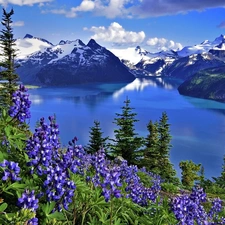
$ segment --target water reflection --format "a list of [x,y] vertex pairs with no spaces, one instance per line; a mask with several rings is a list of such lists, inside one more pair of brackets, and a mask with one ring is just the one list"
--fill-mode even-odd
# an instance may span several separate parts
[[113,98],[117,98],[127,91],[139,91],[137,92],[143,91],[146,87],[150,86],[155,87],[159,87],[170,90],[177,89],[177,88],[181,82],[180,80],[175,79],[171,78],[157,77],[150,77],[148,78],[137,78],[132,82],[128,84],[124,87],[117,91],[113,93]]

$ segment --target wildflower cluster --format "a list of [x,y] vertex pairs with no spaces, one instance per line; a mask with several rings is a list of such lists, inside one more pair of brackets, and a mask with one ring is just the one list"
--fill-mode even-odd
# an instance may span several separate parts
[[17,118],[21,123],[25,122],[26,119],[30,118],[31,115],[30,114],[29,107],[30,109],[31,101],[29,100],[29,96],[27,93],[27,89],[22,85],[20,85],[18,90],[13,93],[12,96],[12,103],[13,103],[9,110],[9,115],[13,118]]
[[3,169],[3,175],[1,179],[4,181],[10,180],[14,182],[14,181],[18,181],[22,179],[19,176],[20,170],[20,166],[19,168],[18,163],[11,161],[4,160],[1,164],[0,162],[0,167],[4,168]]
[[[200,224],[214,224],[216,223],[211,223],[214,214],[218,214],[221,210],[222,209],[221,205],[221,201],[219,199],[215,199],[213,202],[211,210],[207,213],[204,208],[202,204],[204,202],[206,202],[206,195],[203,190],[202,188],[195,186],[192,190],[191,194],[190,195],[184,194],[178,197],[176,197],[172,200],[171,204],[171,208],[175,215],[177,220],[183,225],[187,224],[194,225],[195,223]],[[225,222],[224,218],[217,218],[218,220],[222,220],[216,224],[225,224]]]
[[[20,208],[24,209],[28,209],[32,211],[32,212],[36,212],[36,211],[38,208],[38,200],[35,195],[34,190],[31,191],[31,192],[28,190],[24,190],[26,191],[22,194],[21,198],[18,199],[18,203],[17,204]],[[30,225],[38,225],[38,218],[33,217],[35,218],[30,219],[27,224]]]
[[59,137],[58,138],[59,132],[58,126],[55,122],[54,117],[49,117],[50,124],[45,123],[45,122],[44,118],[41,118],[39,123],[39,127],[35,129],[35,131],[33,135],[28,139],[25,150],[27,154],[31,160],[28,164],[28,166],[32,166],[32,170],[31,171],[33,174],[36,169],[37,174],[40,175],[46,173],[46,170],[50,165],[58,156],[58,150],[60,146]]
[[[123,169],[122,175],[122,179],[126,182],[127,186],[126,187],[127,197],[131,198],[133,202],[138,204],[142,206],[144,206],[148,205],[148,201],[155,201],[161,188],[160,184],[161,182],[160,176],[153,176],[153,174],[146,172],[146,170],[142,168],[143,169],[138,169],[137,166],[133,165],[128,166],[126,161],[123,161],[121,166]],[[150,187],[145,187],[143,183],[141,182],[140,178],[137,173],[140,172],[138,171],[145,173],[150,177],[151,177],[152,186]]]
[[[160,178],[158,177],[154,179],[151,177],[153,181],[152,187],[148,188],[144,186],[140,179],[138,175],[139,170],[136,166],[132,166],[134,165],[128,166],[126,159],[119,163],[116,159],[114,162],[107,160],[105,154],[104,149],[102,149],[91,157],[91,164],[95,171],[94,176],[90,179],[96,187],[100,186],[102,189],[102,194],[107,202],[113,197],[119,198],[124,197],[131,198],[133,202],[142,205],[147,205],[149,200],[153,202],[156,198],[160,190]],[[122,187],[125,181],[125,189],[123,192]],[[158,185],[157,187],[156,182]]]

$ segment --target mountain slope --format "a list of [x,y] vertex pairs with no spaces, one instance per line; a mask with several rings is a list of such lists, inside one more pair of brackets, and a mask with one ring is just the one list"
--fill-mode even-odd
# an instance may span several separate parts
[[[16,40],[20,51],[18,58],[18,62],[21,66],[17,70],[22,82],[26,84],[51,85],[69,85],[77,83],[98,82],[107,82],[130,81],[134,80],[134,76],[122,62],[114,55],[109,51],[96,43],[94,40],[90,40],[86,46],[81,40],[78,39],[74,41],[62,41],[57,45],[53,45],[49,42],[43,39],[34,37],[31,35],[26,35],[24,39]],[[29,47],[23,53],[23,48],[26,48],[27,45]]]
[[221,67],[212,68],[204,70],[202,70],[197,73],[191,78],[187,80],[178,87],[179,94],[195,97],[208,99],[225,102],[225,66],[221,66]]
[[86,46],[75,46],[71,53],[65,56],[60,59],[54,60],[49,63],[40,70],[37,74],[38,79],[44,84],[58,85],[62,85],[76,83],[104,82],[109,82],[130,81],[134,80],[134,76],[128,70],[120,61],[117,57],[112,54],[111,52],[97,44],[92,38]]

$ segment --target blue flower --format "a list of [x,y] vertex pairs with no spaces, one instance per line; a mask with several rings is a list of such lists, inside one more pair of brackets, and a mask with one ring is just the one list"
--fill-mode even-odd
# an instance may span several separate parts
[[13,103],[8,112],[11,118],[16,118],[22,123],[31,116],[29,108],[30,108],[31,102],[29,99],[29,95],[25,92],[27,92],[27,89],[22,85],[20,85],[18,90],[13,93],[12,96],[12,103]]
[[3,181],[9,180],[14,181],[18,181],[22,179],[18,176],[20,172],[20,167],[17,165],[19,164],[12,161],[10,161],[4,160],[1,164],[0,162],[0,167],[4,168],[3,174],[4,172],[4,174],[2,178]]
[[38,202],[39,202],[34,193],[34,190],[31,191],[31,192],[28,190],[24,190],[26,191],[22,194],[21,198],[18,199],[18,205],[20,208],[29,209],[35,213],[38,208]]

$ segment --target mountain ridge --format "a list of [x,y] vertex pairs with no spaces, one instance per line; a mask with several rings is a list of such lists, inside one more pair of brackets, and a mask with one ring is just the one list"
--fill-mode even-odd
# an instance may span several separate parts
[[[137,77],[166,76],[178,78],[183,80],[184,84],[181,89],[180,93],[189,95],[185,88],[190,88],[190,84],[184,82],[188,80],[195,79],[195,76],[199,76],[199,72],[203,70],[207,70],[212,72],[211,68],[219,68],[225,66],[225,36],[221,35],[212,41],[206,40],[194,46],[186,46],[181,49],[176,51],[172,50],[162,51],[153,53],[148,51],[140,46],[123,49],[107,49],[97,43],[94,39],[90,39],[88,43],[84,44],[80,39],[72,40],[61,40],[58,44],[54,45],[50,42],[42,38],[38,38],[28,34],[22,39],[17,39],[16,43],[19,48],[18,62],[21,66],[17,71],[21,78],[22,82],[29,84],[52,85],[68,85],[76,83],[101,82],[110,82],[131,81]],[[203,79],[208,80],[207,75]],[[212,81],[212,75],[209,80]]]

